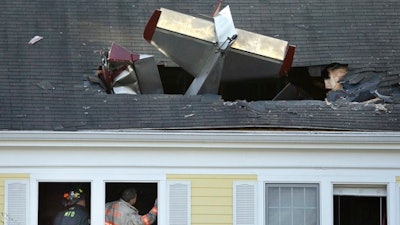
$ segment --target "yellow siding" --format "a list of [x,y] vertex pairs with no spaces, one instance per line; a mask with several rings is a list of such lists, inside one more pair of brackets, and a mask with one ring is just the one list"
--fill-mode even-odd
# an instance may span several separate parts
[[197,196],[203,196],[205,197],[210,196],[210,193],[213,193],[213,196],[217,196],[224,197],[231,196],[231,188],[225,187],[218,188],[218,187],[211,188],[205,187],[195,187],[191,189],[192,194],[193,194]]
[[228,224],[232,225],[233,223],[232,215],[193,215],[192,213],[192,219],[191,217],[192,223],[192,225],[198,224],[200,225],[204,225],[208,224],[213,225],[223,225]]
[[193,175],[181,174],[170,174],[166,176],[168,180],[182,180],[191,182],[191,217],[192,225],[224,225],[233,224],[233,182],[236,181],[257,180],[257,175],[217,175],[197,174]]
[[396,178],[396,182],[399,183],[400,183],[400,176],[397,176]]
[[191,209],[193,214],[201,215],[202,214],[216,215],[223,214],[228,214],[232,213],[233,207],[232,205],[226,206],[212,206],[209,205],[205,206],[193,206]]
[[23,180],[29,179],[29,174],[0,174],[0,225],[3,225],[4,223],[4,203],[5,205],[4,198],[4,193],[5,189],[4,188],[5,184],[5,180],[12,180],[19,179],[17,180],[25,179]]

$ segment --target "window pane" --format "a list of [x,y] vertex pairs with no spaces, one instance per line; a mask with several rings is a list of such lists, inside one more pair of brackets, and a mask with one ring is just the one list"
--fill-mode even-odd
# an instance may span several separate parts
[[279,209],[274,208],[270,208],[269,211],[268,224],[271,225],[280,225],[279,220]]
[[295,222],[296,225],[305,225],[307,224],[304,224],[305,216],[305,210],[303,209],[294,209],[294,213],[293,214]]
[[305,195],[304,188],[300,187],[296,187],[294,188],[293,189],[293,206],[296,207],[304,207],[304,203],[305,199],[304,200]]
[[268,190],[268,195],[267,193],[268,199],[268,206],[271,207],[279,207],[279,187],[269,187]]
[[305,220],[307,225],[317,225],[317,213],[315,209],[305,209]]
[[308,207],[316,207],[317,205],[317,192],[316,188],[310,187],[309,187],[305,189],[305,206]]
[[281,221],[280,225],[292,225],[292,216],[291,209],[285,208],[281,208],[280,213],[280,221]]
[[283,187],[280,192],[281,200],[280,205],[283,207],[290,207],[292,203],[292,188],[288,187]]

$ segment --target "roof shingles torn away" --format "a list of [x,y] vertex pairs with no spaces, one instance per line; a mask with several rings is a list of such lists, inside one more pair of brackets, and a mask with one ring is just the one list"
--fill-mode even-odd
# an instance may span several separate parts
[[264,101],[250,102],[244,101],[226,102],[216,95],[199,95],[193,96],[171,95],[109,95],[92,90],[86,90],[84,95],[63,96],[65,92],[50,91],[53,95],[48,97],[20,100],[16,103],[14,97],[4,104],[13,109],[9,114],[1,117],[0,129],[19,130],[85,130],[108,129],[138,129],[142,128],[153,129],[228,129],[251,128],[298,129],[351,130],[377,130],[399,130],[400,106],[397,104],[384,104],[352,103],[347,102],[333,103],[312,100],[298,101]]
[[[0,13],[0,105],[0,130],[78,130],[121,129],[240,129],[247,128],[278,129],[337,130],[378,131],[400,131],[400,51],[395,47],[400,46],[399,32],[400,20],[400,2],[391,0],[358,2],[347,0],[324,2],[313,0],[296,1],[274,0],[260,1],[256,0],[242,1],[236,0],[223,2],[230,6],[235,27],[257,34],[278,39],[296,46],[291,70],[282,76],[280,66],[269,65],[278,77],[271,76],[247,84],[267,85],[256,91],[262,96],[258,101],[239,97],[232,100],[225,94],[231,83],[225,82],[223,72],[219,92],[207,82],[198,82],[196,74],[182,83],[183,76],[176,76],[185,72],[170,69],[181,65],[159,51],[143,37],[147,22],[156,9],[167,9],[204,19],[212,22],[216,1],[174,1],[170,0],[138,1],[128,0],[113,2],[102,0],[96,2],[49,0],[24,1],[20,0],[6,0]],[[155,64],[159,71],[151,70],[150,84],[142,94],[136,86],[131,86],[131,94],[114,94],[110,87],[101,82],[95,74],[101,62],[102,53],[107,52],[114,42],[137,55],[146,54],[144,65],[132,59],[132,66],[124,74],[135,74],[139,87],[142,73]],[[183,93],[172,93],[167,86],[171,83]],[[197,91],[183,94],[194,82]],[[237,89],[230,87],[236,92],[254,91],[257,88]],[[149,42],[162,47],[161,38]],[[241,31],[230,38],[239,42]],[[216,69],[220,63],[203,63]],[[289,64],[279,60],[270,60],[278,65]],[[127,80],[121,79],[117,85],[125,84]],[[208,70],[196,68],[203,74]],[[279,80],[279,88],[272,92]],[[159,90],[161,80],[164,90]],[[226,48],[235,48],[234,43]],[[153,78],[160,74],[161,79]],[[286,100],[301,98],[305,100]]]

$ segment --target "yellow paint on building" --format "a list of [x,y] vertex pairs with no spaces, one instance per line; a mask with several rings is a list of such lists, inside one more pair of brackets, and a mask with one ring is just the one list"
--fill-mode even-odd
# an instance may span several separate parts
[[5,181],[8,180],[28,180],[29,178],[29,174],[0,174],[0,225],[4,225],[5,216],[4,213],[4,206],[5,202],[4,198],[5,192]]
[[167,174],[167,180],[174,180],[191,181],[191,219],[192,225],[205,225],[209,224],[216,225],[229,225],[233,224],[233,181],[257,181],[257,175],[241,175],[229,174],[225,175],[223,174],[217,175],[209,174]]
[[399,183],[400,183],[400,176],[397,176],[396,178],[396,182]]

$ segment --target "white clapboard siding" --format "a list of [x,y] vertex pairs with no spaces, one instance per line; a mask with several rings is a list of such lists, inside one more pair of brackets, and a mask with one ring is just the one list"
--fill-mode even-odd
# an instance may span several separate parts
[[4,225],[28,225],[28,206],[29,208],[28,199],[28,181],[22,180],[5,180],[5,208]]
[[238,181],[233,183],[233,207],[234,225],[257,225],[257,197],[256,199],[257,191],[256,192],[257,182],[247,181]]
[[168,195],[168,203],[167,208],[168,214],[168,221],[169,225],[187,225],[191,223],[190,221],[191,203],[190,199],[191,195],[191,183],[188,181],[167,181]]

